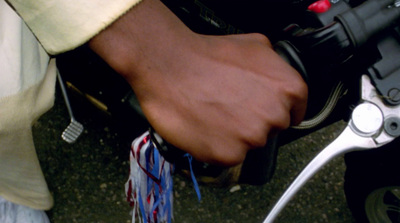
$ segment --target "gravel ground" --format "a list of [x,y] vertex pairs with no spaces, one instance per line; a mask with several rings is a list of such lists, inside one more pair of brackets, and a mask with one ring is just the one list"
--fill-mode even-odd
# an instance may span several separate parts
[[[128,175],[128,163],[129,143],[122,139],[115,129],[113,122],[108,116],[96,110],[91,106],[80,105],[75,107],[78,119],[82,121],[85,127],[84,133],[76,143],[71,145],[61,140],[60,135],[69,123],[69,117],[59,93],[57,93],[56,103],[53,109],[41,118],[34,126],[34,134],[36,146],[49,187],[54,196],[55,202],[54,208],[47,213],[53,223],[70,223],[74,222],[85,223],[95,222],[100,223],[126,223],[131,221],[130,208],[124,198],[124,185]],[[250,223],[262,222],[268,212],[291,181],[314,155],[339,133],[343,123],[338,123],[280,148],[277,169],[271,182],[261,186],[240,185],[237,191],[231,192],[231,187],[215,187],[207,185],[200,185],[202,200],[198,201],[190,180],[178,175],[174,176],[174,218],[176,223],[217,222],[237,222]],[[333,222],[350,223],[354,221],[347,207],[343,190],[343,177],[345,168],[342,156],[335,159],[314,177],[299,193],[282,212],[276,222]]]

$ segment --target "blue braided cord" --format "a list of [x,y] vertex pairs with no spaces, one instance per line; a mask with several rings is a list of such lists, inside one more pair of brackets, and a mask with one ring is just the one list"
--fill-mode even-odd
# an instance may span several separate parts
[[194,186],[195,191],[196,191],[199,202],[201,199],[201,195],[199,187],[193,171],[192,166],[192,161],[193,157],[189,154],[187,153],[183,156],[186,157],[187,157],[189,162],[190,172],[191,172],[191,176]]

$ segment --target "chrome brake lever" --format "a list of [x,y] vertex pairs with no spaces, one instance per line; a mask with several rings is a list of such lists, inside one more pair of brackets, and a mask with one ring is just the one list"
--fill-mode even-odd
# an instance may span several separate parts
[[362,78],[361,97],[364,101],[353,110],[351,119],[342,133],[330,144],[319,153],[305,168],[292,183],[272,209],[264,221],[264,223],[272,223],[286,205],[309,179],[314,175],[327,163],[334,158],[340,155],[351,151],[362,150],[377,148],[392,141],[395,138],[400,135],[400,110],[399,106],[395,107],[389,107],[383,103],[380,97],[377,93],[368,76],[364,75]]

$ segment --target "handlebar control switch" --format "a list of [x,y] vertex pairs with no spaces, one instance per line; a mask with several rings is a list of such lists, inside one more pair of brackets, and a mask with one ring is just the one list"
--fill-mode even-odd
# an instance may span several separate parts
[[379,133],[381,128],[383,124],[383,115],[379,107],[374,104],[370,103],[364,103],[359,105],[353,110],[352,117],[350,126],[353,130],[354,131],[358,133],[359,135],[367,137],[375,135]]
[[331,6],[331,4],[329,0],[319,0],[315,2],[308,6],[308,10],[313,12],[316,13],[323,13],[329,10]]

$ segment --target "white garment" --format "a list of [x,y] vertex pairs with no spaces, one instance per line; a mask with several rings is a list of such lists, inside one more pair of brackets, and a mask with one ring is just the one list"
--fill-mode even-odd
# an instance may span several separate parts
[[139,2],[141,0],[7,0],[15,8],[18,13],[25,21],[46,50],[49,54],[55,54],[76,48],[76,47],[85,43]]
[[0,81],[0,98],[21,92],[38,83],[42,80],[46,72],[49,61],[49,57],[37,41],[33,35],[20,18],[3,0],[0,0]]
[[54,98],[55,72],[55,64],[53,60],[50,64],[50,58],[34,37],[28,28],[18,16],[4,1],[0,0],[0,196],[10,201],[39,209],[48,209],[53,205],[53,201],[42,173],[33,143],[31,128],[32,123],[42,114],[52,106]]
[[0,196],[9,201],[36,209],[46,210],[51,208],[53,204],[52,197],[48,189],[35,151],[31,129],[32,123],[53,105],[56,74],[55,61],[50,59],[47,53],[54,54],[75,48],[86,42],[140,1],[141,0],[89,0],[85,1],[77,0],[7,0],[25,21],[24,23],[4,0],[0,0]]
[[12,203],[0,197],[0,222],[3,223],[50,223],[49,219],[44,211],[32,209],[28,207]]

